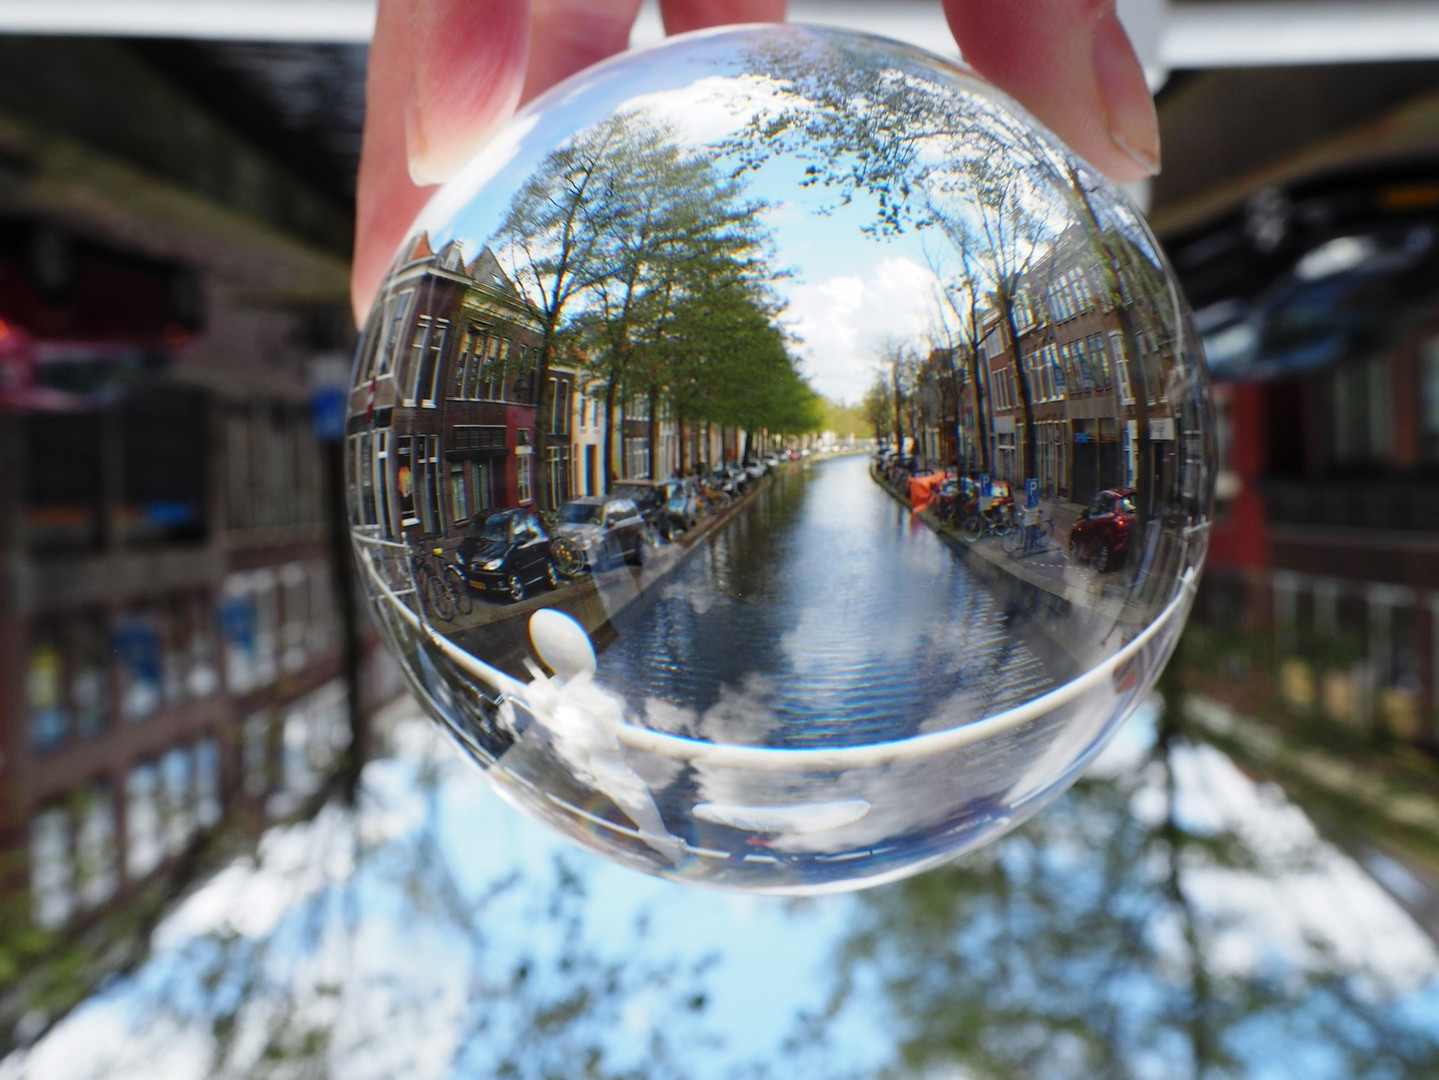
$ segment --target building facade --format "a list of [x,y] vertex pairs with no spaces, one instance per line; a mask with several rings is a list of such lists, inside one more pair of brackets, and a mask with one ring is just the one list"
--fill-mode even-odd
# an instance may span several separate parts
[[[189,358],[205,342],[204,328],[164,297],[179,268],[133,257],[122,250],[82,243],[76,259],[77,288],[49,297],[0,249],[0,353],[12,375],[0,402],[5,482],[0,547],[7,569],[0,595],[0,683],[13,690],[0,697],[0,843],[7,857],[0,883],[7,917],[61,934],[127,901],[181,856],[196,838],[242,807],[262,819],[297,809],[349,744],[351,720],[328,523],[323,455],[302,389],[219,386]],[[393,670],[377,657],[367,666],[364,707],[399,692]],[[84,297],[107,295],[119,317]]]

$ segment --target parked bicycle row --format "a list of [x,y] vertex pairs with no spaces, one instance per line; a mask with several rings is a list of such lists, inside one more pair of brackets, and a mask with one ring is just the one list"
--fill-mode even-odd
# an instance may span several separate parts
[[983,482],[978,478],[945,472],[922,473],[912,460],[885,450],[873,459],[872,472],[876,479],[910,502],[915,510],[927,507],[944,527],[952,529],[970,544],[988,539],[997,540],[1005,553],[1022,558],[1048,551],[1062,541],[1066,557],[1073,562],[1091,565],[1101,573],[1119,570],[1127,556],[1136,510],[1133,488],[1123,487],[1101,490],[1071,522],[1056,522],[1050,511],[1040,506],[1018,506],[1011,484],[1003,479]]

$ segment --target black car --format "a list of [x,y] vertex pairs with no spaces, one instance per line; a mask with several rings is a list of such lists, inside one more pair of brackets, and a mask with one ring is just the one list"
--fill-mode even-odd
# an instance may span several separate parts
[[554,588],[560,582],[553,562],[550,537],[536,515],[528,509],[506,509],[477,515],[470,525],[457,551],[459,564],[471,589],[504,595],[515,601],[523,599],[530,586],[542,582]]

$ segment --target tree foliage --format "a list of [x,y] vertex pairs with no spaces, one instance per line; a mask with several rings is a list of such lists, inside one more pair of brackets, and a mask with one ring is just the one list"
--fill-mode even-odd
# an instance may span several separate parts
[[[771,285],[780,276],[770,261],[771,239],[761,223],[764,204],[746,196],[744,181],[719,169],[709,157],[682,147],[674,130],[641,116],[613,116],[584,130],[548,156],[514,198],[492,247],[503,252],[544,325],[538,381],[545,390],[558,343],[568,339],[585,358],[590,383],[603,387],[606,413],[604,460],[612,463],[616,413],[627,398],[648,398],[653,432],[662,405],[679,418],[743,428],[795,432],[815,429],[821,420],[814,396],[789,355]],[[537,430],[541,455],[548,432]],[[548,413],[542,397],[539,425]]]

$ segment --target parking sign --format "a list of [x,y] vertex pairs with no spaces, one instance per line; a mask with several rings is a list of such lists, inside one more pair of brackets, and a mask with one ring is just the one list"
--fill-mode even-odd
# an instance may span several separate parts
[[1032,509],[1037,508],[1038,504],[1038,484],[1036,478],[1027,478],[1025,482],[1026,507]]

